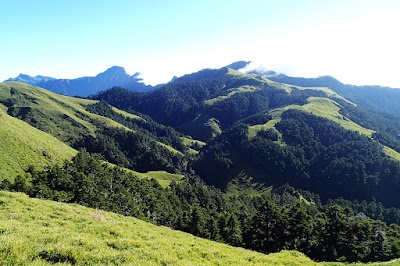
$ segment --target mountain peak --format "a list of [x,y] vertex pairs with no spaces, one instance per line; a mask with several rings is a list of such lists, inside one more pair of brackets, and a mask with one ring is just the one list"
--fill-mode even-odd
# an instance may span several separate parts
[[113,66],[107,69],[107,70],[103,72],[98,74],[97,77],[108,76],[128,76],[128,74],[126,72],[125,68],[118,66]]
[[121,72],[126,73],[125,68],[120,66],[113,66],[111,67],[104,72]]
[[244,68],[250,64],[252,62],[250,61],[236,61],[238,62],[234,62],[226,66],[228,68],[234,69],[235,70],[239,70]]

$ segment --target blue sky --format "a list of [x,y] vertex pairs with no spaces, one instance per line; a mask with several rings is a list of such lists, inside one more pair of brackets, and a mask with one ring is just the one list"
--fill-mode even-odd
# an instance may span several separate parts
[[22,73],[33,75],[46,75],[58,78],[70,78],[95,75],[114,65],[124,66],[130,75],[140,71],[146,83],[154,84],[169,81],[174,75],[178,76],[208,67],[218,68],[238,60],[253,60],[251,67],[263,67],[296,76],[315,77],[322,75],[331,75],[346,83],[357,84],[376,84],[400,88],[399,64],[400,60],[400,1],[392,0],[361,1],[355,0],[301,0],[295,1],[241,0],[201,0],[153,0],[145,1],[123,0],[79,0],[0,0],[1,15],[0,30],[0,81]]

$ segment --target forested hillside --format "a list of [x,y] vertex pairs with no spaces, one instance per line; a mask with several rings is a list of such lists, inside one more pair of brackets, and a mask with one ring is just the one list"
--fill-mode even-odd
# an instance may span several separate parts
[[333,92],[322,89],[305,89],[276,83],[254,74],[245,74],[229,68],[224,68],[215,70],[208,69],[176,79],[172,82],[146,94],[126,91],[121,88],[114,88],[94,96],[94,99],[103,100],[121,109],[131,111],[139,111],[148,115],[158,122],[171,126],[180,131],[204,141],[214,137],[237,121],[265,110],[271,109],[291,104],[300,104],[305,103],[306,99],[311,96],[340,97]]
[[400,159],[398,136],[400,125],[398,119],[360,107],[328,88],[314,87],[301,87],[277,83],[253,74],[243,74],[228,67],[215,70],[209,69],[181,77],[162,87],[146,94],[132,93],[119,88],[114,88],[94,97],[104,100],[125,110],[140,110],[158,121],[169,125],[188,134],[192,134],[208,143],[191,166],[206,182],[224,189],[230,180],[243,173],[262,183],[276,185],[288,184],[318,193],[323,200],[339,197],[344,197],[348,199],[367,200],[377,199],[388,206],[400,206],[396,194],[400,172],[398,160]]
[[30,86],[19,83],[8,82],[1,85],[0,102],[3,110],[10,116],[21,119],[32,126],[53,136],[75,148],[85,148],[89,151],[103,154],[109,162],[142,172],[153,170],[164,170],[172,173],[185,169],[187,157],[193,153],[193,149],[184,144],[185,136],[168,127],[156,123],[149,117],[139,115],[129,114],[112,107],[107,104],[96,101],[62,96],[37,87]]

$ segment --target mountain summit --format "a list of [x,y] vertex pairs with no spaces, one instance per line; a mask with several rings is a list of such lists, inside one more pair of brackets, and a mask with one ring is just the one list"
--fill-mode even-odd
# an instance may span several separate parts
[[57,79],[49,77],[39,76],[32,77],[28,75],[22,74],[15,78],[10,78],[4,82],[17,81],[27,83],[27,84],[41,87],[56,93],[73,96],[81,96],[85,97],[99,92],[115,86],[119,86],[134,91],[147,91],[152,89],[153,87],[143,84],[138,72],[132,75],[127,74],[124,68],[119,66],[114,66],[93,77],[82,77],[75,79]]
[[248,66],[251,62],[252,61],[236,61],[238,62],[234,62],[226,66],[228,68],[234,69],[235,70],[239,70],[244,68]]

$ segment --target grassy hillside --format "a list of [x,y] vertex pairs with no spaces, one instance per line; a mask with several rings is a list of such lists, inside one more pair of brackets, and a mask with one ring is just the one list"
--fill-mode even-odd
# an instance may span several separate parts
[[[73,137],[85,135],[94,135],[95,131],[98,130],[99,126],[129,129],[125,126],[107,117],[96,114],[87,110],[87,106],[97,103],[99,101],[70,97],[57,94],[44,89],[17,82],[8,82],[4,83],[0,83],[0,105],[2,105],[2,109],[6,111],[13,116],[28,122],[35,127],[52,135],[67,143],[71,143]],[[144,121],[146,120],[137,115],[135,115],[113,108],[113,111],[124,116],[135,119]],[[164,147],[175,152],[176,150],[168,145],[160,142],[159,144]]]
[[[46,200],[32,199],[23,194],[0,191],[0,265],[51,265],[55,264],[70,265],[293,265],[319,265],[340,266],[347,265],[342,263],[318,263],[314,262],[301,253],[294,251],[283,251],[266,255],[241,248],[234,247],[196,237],[192,235],[160,226],[156,226],[134,218],[84,207],[79,205],[70,205]],[[393,266],[399,265],[400,261],[395,260],[390,262],[367,264],[350,264],[355,265]]]
[[340,114],[339,111],[341,108],[339,104],[333,100],[327,98],[315,97],[309,97],[305,105],[291,105],[273,110],[271,112],[273,119],[262,125],[254,125],[249,128],[249,136],[252,137],[256,135],[260,130],[272,128],[276,124],[281,121],[281,117],[282,113],[288,110],[293,109],[302,111],[318,116],[323,117],[335,122],[343,127],[343,128],[354,131],[367,136],[371,136],[374,131],[362,127]]
[[161,123],[172,127],[199,140],[207,141],[215,137],[239,120],[243,119],[261,112],[290,105],[303,105],[308,97],[325,97],[331,99],[339,99],[346,102],[351,103],[330,89],[321,87],[311,88],[306,88],[275,82],[255,74],[246,74],[226,67],[219,69],[207,69],[181,77],[146,94],[139,94],[115,88],[107,91],[96,96],[97,99],[103,100],[114,106],[124,110],[135,110],[148,115],[153,119]]
[[153,178],[158,181],[158,182],[162,187],[166,187],[169,186],[172,181],[178,182],[183,179],[183,175],[179,174],[172,174],[165,171],[150,171],[145,173],[141,173],[134,171],[132,171],[133,174],[140,178],[145,178],[149,179]]
[[[366,136],[371,137],[375,131],[361,126],[339,113],[342,107],[342,106],[335,101],[331,99],[327,98],[315,97],[309,97],[306,104],[302,105],[290,105],[282,108],[278,108],[269,112],[273,118],[264,124],[260,124],[249,126],[249,137],[251,138],[257,135],[259,131],[274,128],[276,124],[280,122],[282,113],[288,110],[299,110],[307,113],[325,118],[330,120],[338,124],[345,129],[357,132],[362,135]],[[400,153],[388,147],[384,146],[384,150],[387,155],[399,161],[400,157]],[[328,89],[327,93],[330,91]]]
[[244,86],[237,88],[233,88],[228,90],[228,94],[227,95],[219,96],[215,98],[209,99],[203,102],[207,105],[212,105],[218,102],[223,101],[230,98],[236,94],[240,93],[244,93],[253,92],[261,89],[253,86],[244,85],[246,86]]
[[12,117],[0,110],[0,152],[1,156],[0,163],[0,179],[10,178],[13,179],[17,174],[22,174],[24,169],[27,169],[30,164],[40,168],[46,165],[63,162],[63,160],[70,159],[76,154],[75,150],[60,141],[54,137],[37,129],[22,121]]
[[7,106],[9,114],[27,121],[36,127],[55,136],[64,141],[71,140],[71,135],[92,134],[97,130],[97,126],[94,122],[102,124],[108,127],[116,127],[125,128],[124,126],[108,118],[90,113],[85,107],[96,102],[96,101],[65,96],[57,94],[40,88],[27,85],[23,83],[14,82],[0,83],[0,103]]
[[[98,101],[63,96],[40,88],[16,82],[0,83],[0,109],[10,116],[17,118],[75,148],[85,148],[91,152],[103,154],[108,161],[142,172],[161,170],[165,170],[173,173],[176,168],[180,168],[176,161],[184,158],[188,149],[180,138],[182,134],[154,122],[148,117],[144,118],[137,114],[131,114],[110,106],[101,105]],[[152,165],[148,166],[150,160]]]
[[163,265],[317,265],[301,253],[290,251],[285,251],[267,256],[259,253],[214,242],[195,237],[189,234],[150,224],[137,219],[75,205],[70,205],[44,200],[32,199],[22,194],[5,192],[0,192],[0,265],[50,265],[56,263],[60,263],[64,265]]

